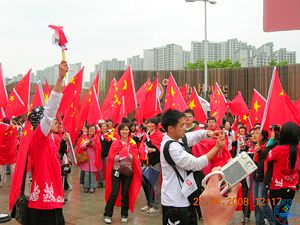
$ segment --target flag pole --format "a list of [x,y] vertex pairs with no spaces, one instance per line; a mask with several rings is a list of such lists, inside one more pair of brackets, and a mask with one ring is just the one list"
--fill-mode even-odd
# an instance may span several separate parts
[[[65,60],[65,53],[63,49],[62,51],[62,60],[66,61]],[[66,74],[66,72],[64,76],[65,78],[66,79],[67,79]]]

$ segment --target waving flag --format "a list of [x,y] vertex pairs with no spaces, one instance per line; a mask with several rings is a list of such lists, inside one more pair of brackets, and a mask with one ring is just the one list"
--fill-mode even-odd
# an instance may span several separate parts
[[117,84],[117,82],[115,78],[113,78],[111,82],[109,87],[109,91],[111,91],[114,87],[115,89],[115,87]]
[[295,122],[299,126],[299,117],[300,119],[299,113],[295,106],[291,101],[283,89],[278,75],[276,67],[274,69],[269,90],[267,101],[262,122],[262,128],[268,131],[269,126],[276,124],[282,125],[286,122]]
[[92,124],[97,125],[99,120],[102,119],[102,114],[99,105],[98,101],[98,97],[96,93],[95,86],[92,86],[93,88],[90,105],[89,106],[89,111],[87,119],[87,124]]
[[172,74],[171,72],[170,74],[166,92],[165,97],[165,101],[164,112],[168,110],[169,109],[174,109],[178,110],[182,112],[187,109],[187,106],[181,94]]
[[144,99],[145,96],[148,90],[151,85],[150,79],[148,79],[140,88],[137,92],[136,95],[138,105],[140,105]]
[[14,115],[14,116],[18,116],[27,113],[29,109],[29,105],[30,85],[31,69],[30,69],[26,76],[23,77],[23,78],[12,91],[8,98],[8,102],[5,111],[6,116],[10,118]]
[[103,103],[102,102],[101,110],[103,117],[104,120],[111,119],[115,121],[118,118],[120,110],[120,106],[122,102],[122,98],[124,95],[124,99],[126,103],[127,113],[131,112],[137,108],[137,103],[134,85],[131,68],[131,66],[129,66],[123,75],[117,83],[117,85],[112,90],[108,92],[107,96]]
[[2,114],[3,117],[5,117],[2,113],[6,107],[8,101],[8,97],[4,81],[3,73],[2,69],[2,65],[0,62],[0,99],[1,97],[0,104],[0,108],[2,112],[0,112],[0,119]]
[[61,47],[62,51],[68,50],[67,49],[67,45],[66,45],[68,42],[64,33],[63,28],[62,26],[49,25],[47,26],[55,30],[55,32],[52,37],[52,42],[53,44]]
[[93,90],[95,87],[95,92],[98,99],[99,87],[99,77],[100,73],[99,71],[94,81],[83,100],[80,106],[80,109],[78,121],[78,125],[77,129],[80,130],[81,130],[84,124],[84,123],[87,119],[89,112],[90,108],[90,104],[92,100]]
[[188,108],[193,110],[195,114],[194,118],[200,123],[202,123],[206,121],[207,120],[207,116],[204,110],[200,101],[199,96],[195,88],[196,87],[194,87],[188,103]]
[[[9,198],[9,207],[11,210],[13,206],[18,197],[19,197],[20,193],[25,166],[28,149],[32,134],[33,134],[33,126],[26,120],[22,138],[18,152],[16,164],[12,180]],[[38,83],[36,91],[30,107],[29,112],[34,108],[38,106],[44,106],[45,100],[44,102],[43,91],[40,83],[38,80]],[[28,162],[27,171],[29,171],[31,167],[30,164],[30,157],[29,155]]]
[[82,87],[82,82],[84,66],[72,79],[62,92],[63,96],[58,111],[66,111],[70,105],[72,100],[76,94],[77,92],[81,93]]
[[255,88],[254,90],[252,100],[251,111],[249,116],[251,123],[253,126],[257,123],[259,123],[261,124],[263,117],[264,112],[266,104],[266,100]]
[[188,105],[187,92],[187,84],[184,85],[184,86],[179,89],[181,94],[182,95],[184,100],[187,105]]
[[226,110],[227,112],[228,107],[226,104],[226,100],[218,84],[217,82],[210,100],[211,116],[215,117],[217,121],[217,126],[221,125],[223,117],[224,117]]
[[231,101],[225,104],[230,107],[228,108],[232,110],[231,111],[232,115],[238,116],[242,116],[246,115],[247,116],[249,115],[249,111],[247,106],[242,96],[240,91],[238,91],[238,95]]
[[137,111],[135,117],[138,121],[138,124],[142,124],[143,119],[144,119],[148,120],[149,118],[154,117],[158,114],[161,113],[161,110],[159,102],[157,93],[158,83],[158,76],[148,89],[143,100],[139,106]]
[[45,102],[46,104],[50,96],[51,92],[51,90],[47,80],[45,76],[44,77],[45,81],[45,85],[44,94]]

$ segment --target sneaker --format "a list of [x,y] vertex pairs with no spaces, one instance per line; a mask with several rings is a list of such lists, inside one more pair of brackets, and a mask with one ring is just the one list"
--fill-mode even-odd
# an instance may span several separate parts
[[240,222],[244,223],[244,219],[245,219],[245,223],[247,223],[251,220],[247,217],[241,220],[243,221]]
[[84,184],[80,184],[80,188],[83,188],[84,186]]
[[84,192],[87,193],[88,193],[88,189],[84,189]]
[[111,217],[104,217],[104,222],[108,224],[111,224],[112,220]]
[[123,223],[127,223],[128,222],[128,218],[122,218],[121,221]]
[[65,190],[71,191],[72,189],[72,187],[70,186],[66,189]]
[[267,219],[265,217],[264,222],[265,220],[265,225],[269,224]]
[[90,189],[89,192],[90,193],[94,193],[96,191],[94,189]]
[[158,213],[159,213],[159,210],[153,208],[149,208],[151,209],[147,210],[147,213],[151,214]]
[[144,206],[146,207],[141,208],[141,211],[146,211],[150,208],[148,206]]
[[98,184],[97,188],[99,188],[103,187],[103,184]]

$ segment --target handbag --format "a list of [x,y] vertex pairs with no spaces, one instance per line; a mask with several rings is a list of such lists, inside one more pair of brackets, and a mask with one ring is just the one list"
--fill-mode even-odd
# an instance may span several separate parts
[[11,212],[11,217],[14,218],[19,223],[23,225],[27,225],[28,223],[28,219],[27,218],[28,212],[29,196],[26,196],[24,193],[25,186],[26,174],[28,158],[28,154],[27,152],[27,157],[25,165],[22,183],[20,195],[19,196],[15,203]]
[[118,169],[118,172],[123,175],[127,177],[128,177],[132,176],[133,172],[133,169],[123,165],[122,163]]
[[78,163],[83,163],[89,161],[89,156],[87,152],[88,151],[83,151],[82,153],[78,152],[75,156]]

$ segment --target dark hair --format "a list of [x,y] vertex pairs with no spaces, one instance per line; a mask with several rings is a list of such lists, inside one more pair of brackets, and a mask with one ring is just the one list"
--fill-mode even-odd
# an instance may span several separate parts
[[108,128],[108,124],[106,123],[101,123],[100,128],[102,128],[102,125],[106,125]]
[[169,109],[164,113],[162,114],[161,119],[162,123],[161,121],[162,126],[167,133],[168,131],[168,127],[170,126],[175,127],[178,123],[179,119],[185,117],[184,113],[181,112],[177,110]]
[[112,119],[107,119],[106,121],[107,123],[110,122],[114,123]]
[[237,126],[239,125],[243,125],[241,126],[245,125],[241,122],[239,122],[238,121]]
[[114,128],[117,128],[118,127],[118,123],[116,123],[115,125],[114,123]]
[[194,111],[191,109],[187,109],[182,113],[189,113],[193,115],[194,118]]
[[148,122],[154,123],[157,128],[159,122],[157,118],[155,117],[151,117],[153,118],[148,119]]
[[16,118],[11,119],[16,122],[18,122],[18,119]]
[[136,128],[136,124],[135,123],[131,123],[129,127],[130,129],[130,133],[131,131],[131,127],[135,126]]
[[200,123],[196,120],[194,120],[193,123],[195,123],[198,127],[199,124]]
[[138,120],[134,118],[130,121],[133,122],[137,121]]
[[281,127],[279,141],[279,145],[290,145],[290,150],[289,157],[291,165],[291,169],[293,170],[295,166],[297,157],[298,149],[299,138],[300,134],[299,133],[299,129],[297,125],[293,122],[287,122]]
[[259,123],[255,123],[254,127],[258,126],[256,125],[261,126],[261,124]]
[[242,126],[238,129],[241,130],[239,129],[244,129],[245,131],[246,132],[247,132],[247,128],[244,126]]
[[129,124],[129,122],[130,122],[128,118],[124,117],[122,119],[122,123],[125,123]]
[[231,128],[232,124],[230,121],[225,121],[224,128],[225,126],[225,125],[227,122],[231,125],[230,126],[228,133],[228,136],[231,136],[232,130]]
[[[97,132],[96,126],[94,124],[90,124],[89,127],[88,132],[91,127],[94,127],[95,128],[95,132]],[[93,137],[95,134],[97,133],[93,134]],[[90,133],[88,133],[88,134],[89,134]]]
[[208,124],[208,121],[213,120],[216,122],[216,118],[211,116],[212,117],[208,117],[207,122]]
[[16,118],[19,119],[23,117],[20,115]]
[[90,125],[86,124],[83,126],[86,127],[87,131],[89,129]]
[[265,143],[268,139],[269,138],[269,134],[266,130],[262,130],[261,133],[261,134],[263,137],[261,144]]
[[121,136],[120,132],[123,128],[128,127],[129,131],[128,135],[129,135],[131,131],[130,132],[130,128],[128,124],[127,123],[123,123],[119,126],[118,131],[118,133],[120,137],[121,137]]

